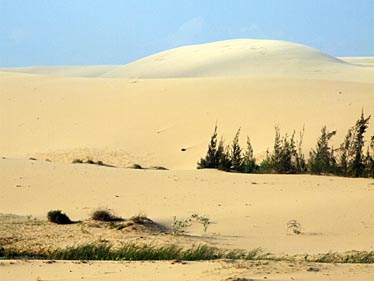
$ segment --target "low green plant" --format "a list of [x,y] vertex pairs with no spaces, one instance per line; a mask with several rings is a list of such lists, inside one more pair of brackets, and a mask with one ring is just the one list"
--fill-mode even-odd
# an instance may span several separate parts
[[326,263],[365,263],[370,264],[374,263],[374,251],[352,251],[352,252],[344,254],[342,254],[331,252],[324,254],[318,256],[313,258],[307,258],[307,261]]
[[287,233],[288,235],[289,231],[293,231],[291,232],[298,235],[302,233],[302,230],[301,225],[298,221],[294,220],[291,220],[287,222]]
[[72,222],[69,217],[60,210],[50,210],[47,215],[48,221],[53,223],[60,224],[71,224]]
[[176,216],[174,216],[173,219],[172,230],[172,234],[175,235],[179,235],[183,233],[188,226],[189,228],[192,224],[192,220],[190,217],[184,220],[178,220]]
[[203,229],[205,233],[206,232],[210,223],[211,223],[209,219],[210,218],[208,218],[204,216],[199,216],[201,215],[194,213],[196,214],[192,214],[191,217],[193,219],[197,222],[203,225]]
[[194,213],[189,217],[183,220],[178,220],[174,215],[172,229],[172,234],[174,235],[178,235],[182,234],[185,230],[187,228],[191,226],[192,226],[193,222],[198,222],[196,223],[202,224],[204,232],[206,232],[210,223],[211,223],[209,219],[209,218],[200,215],[196,213]]
[[209,260],[213,260],[225,258],[230,259],[244,259],[251,260],[258,259],[261,255],[260,248],[249,252],[242,250],[232,250],[228,251],[205,245],[194,246],[188,249],[184,249],[176,245],[159,246],[149,245],[138,245],[131,243],[123,245],[121,248],[113,249],[111,245],[107,243],[102,243],[98,244],[88,244],[50,252],[45,254],[45,258],[60,260],[129,260],[136,261],[143,260],[185,260],[190,261]]

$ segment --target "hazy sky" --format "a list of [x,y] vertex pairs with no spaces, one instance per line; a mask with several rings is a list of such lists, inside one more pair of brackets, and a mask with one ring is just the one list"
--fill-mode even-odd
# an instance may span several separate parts
[[0,66],[61,65],[112,64],[123,64],[156,52],[183,45],[238,38],[277,39],[297,42],[311,46],[335,56],[374,56],[374,0],[154,0],[0,0]]

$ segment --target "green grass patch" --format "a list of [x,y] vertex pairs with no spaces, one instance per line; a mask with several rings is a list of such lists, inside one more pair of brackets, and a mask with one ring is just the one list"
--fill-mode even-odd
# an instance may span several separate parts
[[[51,251],[42,251],[36,252],[25,250],[6,249],[2,248],[0,252],[0,258],[11,259],[17,259],[21,258],[32,259],[67,260],[116,260],[139,261],[162,260],[174,260],[197,261],[222,259],[239,260],[262,260],[285,261],[291,262],[297,260],[297,257],[283,256],[285,257],[277,257],[265,252],[259,248],[249,251],[237,249],[231,250],[226,250],[206,245],[200,245],[185,249],[176,245],[159,246],[149,245],[139,245],[131,243],[126,244],[119,248],[114,248],[110,243],[98,243],[94,244],[88,244]],[[356,251],[344,254],[330,253],[314,256],[307,256],[303,259],[307,262],[332,263],[353,263],[370,264],[374,263],[374,251]]]
[[364,263],[369,264],[374,263],[374,251],[352,251],[352,252],[344,254],[335,253],[331,252],[324,254],[314,258],[306,258],[307,261],[310,261],[324,263]]
[[28,251],[5,250],[3,253],[3,258],[33,258],[42,259],[65,260],[127,260],[131,261],[154,260],[175,260],[198,261],[205,260],[228,259],[243,259],[250,260],[259,259],[265,257],[261,250],[257,249],[249,252],[240,250],[234,250],[228,251],[206,245],[200,245],[185,249],[176,245],[159,246],[149,245],[138,245],[131,243],[126,244],[119,248],[113,248],[109,243],[100,243],[98,244],[88,244],[51,251],[47,251],[42,253],[38,252],[37,253]]

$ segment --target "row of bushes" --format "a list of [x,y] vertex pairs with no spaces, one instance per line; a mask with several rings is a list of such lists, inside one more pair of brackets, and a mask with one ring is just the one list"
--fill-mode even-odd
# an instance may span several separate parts
[[216,125],[208,147],[208,151],[205,157],[200,159],[198,163],[198,169],[211,168],[215,168],[220,170],[247,173],[301,174],[306,173],[336,175],[350,177],[374,177],[374,136],[372,136],[366,151],[364,153],[365,143],[364,137],[371,116],[365,117],[363,112],[360,117],[352,127],[348,131],[343,143],[337,148],[332,147],[329,143],[332,137],[336,135],[336,131],[328,131],[325,125],[321,130],[321,134],[317,141],[316,147],[310,151],[308,160],[307,161],[302,151],[302,145],[304,130],[302,130],[298,142],[295,138],[295,131],[290,137],[287,135],[281,136],[279,127],[275,126],[275,137],[273,151],[271,152],[267,151],[265,159],[259,164],[257,164],[249,137],[247,137],[247,144],[244,150],[239,143],[240,128],[236,134],[231,145],[225,145],[223,138],[218,142],[217,124]]

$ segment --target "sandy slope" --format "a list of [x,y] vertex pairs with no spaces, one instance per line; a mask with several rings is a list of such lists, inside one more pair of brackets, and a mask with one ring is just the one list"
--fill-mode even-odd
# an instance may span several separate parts
[[372,57],[341,57],[340,59],[350,63],[353,64],[357,65],[370,67],[374,67],[374,58]]
[[[18,157],[27,155],[71,162],[71,159],[88,156],[114,165],[125,166],[134,162],[146,166],[159,165],[174,169],[195,169],[197,160],[206,153],[207,145],[215,123],[218,123],[220,131],[229,143],[238,127],[242,127],[242,142],[244,146],[246,134],[250,136],[255,152],[260,155],[273,146],[274,124],[279,124],[283,133],[301,129],[305,125],[304,147],[307,152],[313,146],[322,126],[338,130],[338,134],[335,139],[337,145],[342,141],[348,128],[353,125],[363,108],[367,114],[374,113],[374,84],[300,79],[207,78],[147,80],[66,78],[10,73],[1,73],[0,78],[1,89],[0,100],[1,121],[0,126],[1,137],[0,152],[1,156]],[[368,133],[373,135],[373,126]]]
[[[109,207],[125,219],[142,211],[157,222],[170,226],[173,216],[184,219],[194,213],[208,216],[214,224],[209,227],[208,234],[212,236],[212,243],[224,247],[250,249],[261,247],[276,254],[311,254],[332,251],[343,252],[351,250],[374,250],[374,215],[371,210],[374,197],[374,181],[369,179],[348,179],[332,177],[306,176],[258,175],[229,174],[215,171],[153,171],[110,168],[81,164],[63,164],[40,161],[0,159],[2,190],[0,197],[0,213],[7,213],[31,215],[43,218],[50,209],[63,209],[75,220],[87,219],[92,210],[98,207]],[[287,235],[287,222],[295,218],[302,224],[304,235]],[[203,234],[202,227],[198,225],[191,229],[191,233],[199,236]]]

